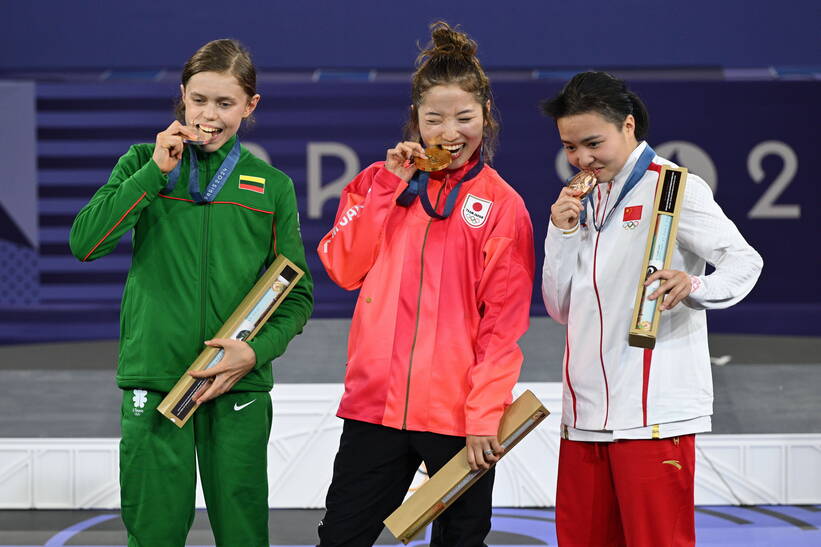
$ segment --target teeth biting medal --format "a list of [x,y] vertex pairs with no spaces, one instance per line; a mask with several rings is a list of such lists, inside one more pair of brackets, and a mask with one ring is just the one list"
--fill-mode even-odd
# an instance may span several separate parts
[[569,180],[566,185],[572,189],[581,192],[580,198],[584,197],[592,191],[599,181],[595,172],[586,170],[580,171]]
[[182,141],[186,144],[200,145],[204,145],[208,143],[211,139],[218,131],[215,130],[212,134],[206,131],[198,126],[193,126],[197,133],[197,139],[185,139]]
[[441,148],[441,145],[433,145],[425,148],[425,158],[417,157],[414,158],[415,166],[420,170],[429,172],[438,171],[446,168],[452,162],[452,154],[447,150]]

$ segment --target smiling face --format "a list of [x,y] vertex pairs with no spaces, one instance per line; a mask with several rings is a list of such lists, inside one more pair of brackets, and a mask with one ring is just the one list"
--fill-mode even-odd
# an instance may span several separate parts
[[628,115],[620,127],[596,112],[593,111],[559,118],[556,123],[564,148],[568,162],[579,169],[595,171],[599,180],[606,182],[613,180],[622,168],[629,156],[639,144],[634,135],[635,121],[632,115]]
[[426,91],[418,108],[419,131],[425,146],[438,145],[452,153],[452,161],[448,168],[455,169],[464,166],[482,144],[485,122],[482,107],[473,94],[463,90],[457,85],[437,85]]
[[247,118],[254,110],[260,98],[258,94],[251,97],[246,93],[232,74],[206,71],[197,73],[190,77],[185,86],[181,86],[182,97],[185,108],[185,125],[195,127],[207,142],[202,148],[209,153],[217,150],[237,132],[243,119]]

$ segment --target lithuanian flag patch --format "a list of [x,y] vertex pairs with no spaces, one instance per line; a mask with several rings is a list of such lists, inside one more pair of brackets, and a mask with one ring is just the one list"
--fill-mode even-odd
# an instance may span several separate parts
[[264,178],[246,175],[239,175],[239,189],[247,190],[263,194],[265,193],[265,180]]

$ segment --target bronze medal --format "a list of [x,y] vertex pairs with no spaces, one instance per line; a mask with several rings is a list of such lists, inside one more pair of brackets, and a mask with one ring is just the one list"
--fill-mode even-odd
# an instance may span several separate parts
[[425,149],[426,158],[415,157],[414,160],[415,166],[422,171],[431,172],[442,170],[451,164],[451,153],[448,151],[438,146],[431,146]]
[[204,145],[208,143],[211,139],[212,135],[208,134],[208,133],[201,130],[197,127],[193,127],[197,133],[198,136],[197,139],[185,139],[182,141],[186,144],[199,145]]
[[580,198],[588,195],[599,182],[594,172],[590,171],[579,171],[567,184],[568,187],[574,190],[581,192]]

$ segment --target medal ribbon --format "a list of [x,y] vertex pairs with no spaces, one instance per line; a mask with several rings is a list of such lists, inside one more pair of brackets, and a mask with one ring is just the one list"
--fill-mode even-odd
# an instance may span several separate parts
[[[188,147],[190,168],[188,190],[196,204],[211,203],[232,173],[239,160],[241,152],[239,140],[237,139],[232,148],[209,183],[203,196],[199,190],[198,160],[195,152],[191,146]],[[168,175],[168,185],[159,192],[166,195],[173,191],[179,179],[181,167],[180,161],[175,168]]]
[[[647,170],[656,154],[654,150],[648,144],[638,159],[625,184],[621,191],[617,200],[600,225],[595,224],[597,215],[591,195],[585,196],[585,200],[590,200],[590,204],[594,214],[593,224],[596,231],[601,231],[604,227],[622,200],[637,184]],[[586,216],[587,208],[585,202],[580,218],[580,224],[586,223]]]
[[427,189],[429,180],[429,173],[417,171],[418,177],[418,192],[423,208],[430,217],[443,220],[449,217],[452,212],[459,194],[462,183],[475,177],[481,170],[485,166],[481,155],[479,160],[473,168],[461,178],[450,192],[446,200],[442,214],[439,214],[429,200]]

